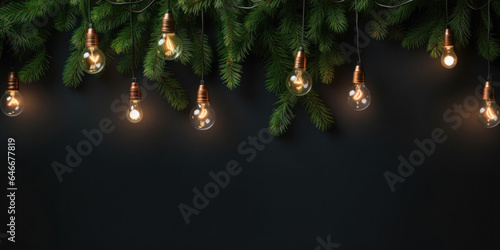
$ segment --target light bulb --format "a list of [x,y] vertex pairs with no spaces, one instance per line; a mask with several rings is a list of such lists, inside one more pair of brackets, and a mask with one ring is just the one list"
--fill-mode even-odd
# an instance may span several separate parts
[[445,31],[443,45],[443,52],[441,58],[441,63],[445,68],[450,69],[454,68],[457,64],[458,60],[457,56],[454,51],[453,37],[451,31],[451,30],[448,25]]
[[161,27],[162,34],[157,43],[156,44],[156,50],[159,56],[164,59],[169,60],[173,60],[179,57],[182,52],[183,48],[183,43],[181,39],[176,35],[175,30],[175,22],[174,17],[170,9],[168,9],[162,21],[162,29]]
[[311,76],[306,70],[306,62],[305,53],[302,47],[300,47],[297,53],[295,60],[294,70],[288,75],[287,80],[287,87],[289,91],[293,94],[297,96],[302,96],[307,94],[312,88],[313,81]]
[[128,109],[127,110],[126,116],[129,121],[133,123],[137,123],[141,121],[143,117],[143,112],[142,108],[140,104],[141,100],[141,91],[136,79],[134,78],[130,87],[129,94],[129,98],[130,104]]
[[199,130],[205,130],[209,129],[214,125],[216,118],[215,112],[214,110],[210,105],[210,103],[197,103],[195,107],[191,110],[190,115],[191,125],[192,123],[193,127]]
[[500,123],[500,107],[495,101],[494,89],[491,83],[492,82],[491,75],[486,82],[483,91],[483,96],[479,110],[478,115],[478,119],[481,124],[487,128],[492,128],[496,126]]
[[216,119],[216,115],[214,109],[210,106],[209,99],[209,92],[202,79],[199,88],[197,95],[197,104],[192,109],[190,113],[190,120],[193,127],[199,130],[206,130],[211,128],[214,124]]
[[3,113],[9,117],[13,117],[17,116],[23,112],[24,106],[24,100],[22,96],[19,91],[19,84],[16,72],[10,72],[7,79],[7,89],[0,99],[1,103],[0,107]]
[[127,118],[130,122],[135,123],[137,123],[141,121],[143,117],[143,111],[140,104],[141,101],[139,100],[131,100],[130,103],[129,107],[127,111]]
[[441,62],[444,67],[448,69],[452,69],[453,68],[457,65],[458,59],[454,51],[454,47],[452,46],[445,46],[441,58]]
[[105,57],[103,52],[97,47],[89,47],[84,50],[83,55],[83,61],[84,65],[83,69],[86,73],[91,74],[96,74],[100,72],[104,69],[105,63]]
[[353,109],[357,111],[361,111],[367,109],[371,102],[371,95],[369,90],[366,86],[364,80],[364,72],[359,61],[353,74],[353,86],[349,90],[347,100],[347,104]]
[[157,52],[160,56],[162,58],[168,60],[173,60],[179,57],[182,51],[183,45],[182,41],[179,37],[174,34],[176,33],[163,33],[158,42],[156,48]]

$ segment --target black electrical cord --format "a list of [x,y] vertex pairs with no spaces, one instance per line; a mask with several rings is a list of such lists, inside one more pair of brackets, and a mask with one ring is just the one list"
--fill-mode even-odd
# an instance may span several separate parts
[[356,19],[356,31],[357,39],[356,37],[357,45],[356,43],[358,55],[358,62],[361,62],[361,58],[359,44],[359,15],[357,7],[357,0],[355,2]]
[[135,48],[134,41],[133,24],[133,16],[131,11],[130,13],[130,18],[131,36],[131,42],[132,60],[132,78],[135,79]]
[[89,27],[92,27],[91,12],[91,0],[88,0],[88,19]]
[[447,26],[449,24],[449,20],[448,5],[448,0],[444,1],[446,2],[446,18]]
[[488,29],[488,33],[487,31],[488,36],[487,40],[488,44],[488,76],[489,78],[491,74],[491,70],[490,61],[491,61],[490,54],[490,46],[491,48],[490,39],[490,32],[491,14],[490,6],[491,1],[488,1],[488,23],[487,25]]
[[468,6],[470,8],[474,10],[480,10],[488,6],[489,2],[491,2],[491,0],[488,0],[488,4],[487,2],[486,4],[482,6],[477,8],[471,5],[469,1],[467,0],[465,0],[465,2]]
[[409,3],[413,2],[413,0],[408,0],[407,2],[401,3],[402,4],[392,6],[388,5],[381,4],[377,2],[375,2],[378,6],[391,9],[393,8],[397,8],[405,5]]
[[201,24],[202,25],[201,32],[201,79],[203,83],[204,77],[204,17],[203,8],[201,11],[201,19],[202,17]]
[[302,15],[303,13],[302,18],[302,32],[301,45],[303,48],[304,44],[304,38],[305,22],[305,9],[306,3],[305,5],[305,0],[303,0],[303,10]]
[[[120,4],[113,2],[109,0],[104,0],[107,2],[111,4],[116,5],[124,10],[125,10],[132,13],[138,14],[143,12],[148,9],[148,8],[152,6],[152,5],[155,1],[156,0],[151,0],[151,2],[145,7],[141,10],[134,10],[124,7],[125,4],[120,3]],[[133,3],[128,3],[125,5],[132,5],[130,4],[140,3],[144,1],[138,1]]]

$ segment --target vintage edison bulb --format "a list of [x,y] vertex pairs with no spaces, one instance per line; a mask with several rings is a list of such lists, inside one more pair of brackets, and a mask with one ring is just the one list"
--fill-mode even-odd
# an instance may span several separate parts
[[126,116],[129,121],[133,123],[137,123],[141,121],[143,117],[143,112],[140,104],[140,100],[131,100],[130,103],[130,105],[127,111],[127,115]]
[[3,95],[1,98],[1,109],[4,114],[10,117],[14,117],[22,113],[22,112],[24,108],[24,101],[22,96],[18,90],[7,90]]
[[195,107],[191,110],[190,115],[191,125],[192,123],[193,127],[199,130],[206,130],[210,128],[214,125],[216,119],[216,115],[215,112],[209,103],[197,103]]
[[100,72],[104,69],[105,63],[105,57],[103,52],[97,47],[86,47],[85,51],[83,53],[83,61],[84,65],[83,70],[89,74],[96,74]]
[[303,69],[295,69],[288,75],[287,82],[287,87],[289,91],[293,94],[297,96],[302,96],[307,94],[312,88],[312,83],[313,83],[311,75],[305,70]]
[[366,84],[355,84],[350,88],[349,93],[347,100],[348,105],[353,109],[357,111],[361,111],[365,109],[370,105],[371,101],[371,95],[369,89],[364,85]]
[[162,33],[162,35],[158,41],[156,47],[157,53],[164,59],[169,60],[173,60],[179,57],[182,52],[183,46],[182,40],[174,33]]
[[492,128],[496,126],[500,123],[500,108],[498,104],[493,100],[482,100],[478,114],[478,119],[480,123],[484,126],[488,128]]
[[441,57],[441,62],[444,67],[448,69],[454,68],[456,65],[458,61],[457,55],[455,54],[454,50],[454,46],[444,46],[443,48],[444,50]]

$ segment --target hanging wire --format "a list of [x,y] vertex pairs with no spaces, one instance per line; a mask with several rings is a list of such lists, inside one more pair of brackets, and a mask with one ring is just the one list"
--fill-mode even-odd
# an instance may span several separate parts
[[91,12],[91,0],[88,0],[88,22],[90,27],[92,27]]
[[130,5],[142,3],[145,0],[137,0],[139,1],[129,2],[115,2],[107,1],[107,2],[112,4],[115,5]]
[[489,78],[491,73],[490,60],[491,62],[490,53],[490,46],[491,48],[490,39],[490,30],[491,16],[490,5],[491,1],[488,1],[488,25],[487,23],[488,30],[487,35],[488,33],[487,43],[488,41],[488,57],[487,55],[488,61],[488,76]]
[[156,0],[151,0],[151,2],[145,7],[141,10],[133,10],[125,7],[122,5],[129,5],[143,2],[144,1],[139,1],[131,3],[125,3],[127,4],[121,3],[119,3],[113,2],[109,0],[104,0],[107,2],[111,4],[116,5],[124,10],[125,10],[132,13],[138,14],[143,12],[148,9],[148,8],[152,6],[152,5],[155,1]]
[[133,16],[131,11],[130,13],[130,18],[131,36],[131,42],[132,60],[132,78],[135,79],[135,46],[134,41],[133,24]]
[[477,8],[473,6],[471,5],[473,4],[470,4],[469,0],[465,0],[465,2],[468,6],[470,8],[474,10],[480,10],[488,6],[490,1],[492,0],[488,0],[488,4],[487,2],[486,4],[482,6]]
[[258,3],[254,4],[254,5],[249,7],[241,6],[236,5],[236,2],[234,2],[234,5],[236,8],[249,10],[257,7],[258,5]]
[[201,32],[201,79],[203,82],[204,78],[204,13],[202,8],[201,12],[201,16],[202,20],[201,23],[202,27]]
[[358,57],[358,61],[361,62],[360,48],[359,45],[359,24],[358,26],[359,20],[359,15],[357,7],[357,0],[355,2],[356,19],[356,28],[357,42],[356,46],[357,46]]
[[172,1],[168,0],[168,9],[172,8],[171,7],[171,2]]
[[303,0],[303,11],[302,15],[303,13],[302,20],[302,32],[301,45],[303,48],[304,44],[304,38],[305,22],[305,0]]
[[394,8],[402,7],[403,6],[409,3],[413,2],[413,0],[408,0],[407,2],[401,3],[402,4],[392,6],[388,5],[381,4],[377,2],[375,2],[378,6],[391,9]]
[[449,24],[449,20],[448,5],[448,0],[444,1],[446,2],[446,18],[447,24]]

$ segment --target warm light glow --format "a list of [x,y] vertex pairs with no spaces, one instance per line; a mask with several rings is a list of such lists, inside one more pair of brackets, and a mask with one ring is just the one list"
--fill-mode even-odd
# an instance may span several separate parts
[[164,45],[165,53],[166,56],[169,56],[173,54],[175,50],[175,45],[171,38],[169,38],[175,34],[167,34],[166,37]]
[[198,115],[198,119],[202,120],[203,119],[207,116],[208,112],[202,105],[202,108],[200,114]]
[[10,106],[16,106],[20,105],[20,104],[17,99],[15,99],[13,95],[11,95],[11,99],[8,103],[7,105]]
[[449,66],[452,66],[454,64],[455,60],[452,56],[446,56],[444,60],[445,64]]
[[358,88],[360,87],[356,87],[356,92],[353,97],[354,100],[359,101],[363,96],[363,92]]
[[494,111],[493,111],[491,107],[487,107],[486,113],[487,117],[491,120],[497,120],[497,116]]
[[299,73],[296,78],[293,82],[293,84],[297,91],[301,91],[303,87],[304,82],[303,81],[302,75]]
[[140,116],[140,112],[137,110],[132,110],[129,114],[130,118],[134,120],[137,120]]

